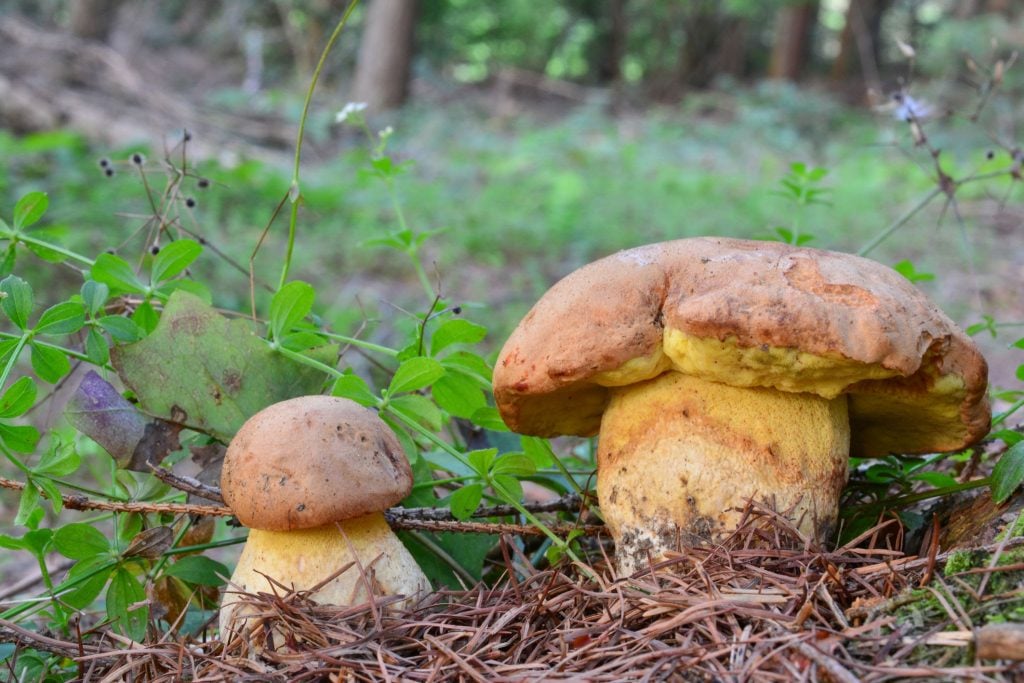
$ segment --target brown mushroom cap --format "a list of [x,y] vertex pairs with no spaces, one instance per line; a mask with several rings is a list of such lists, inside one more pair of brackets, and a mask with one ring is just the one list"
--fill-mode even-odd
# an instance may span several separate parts
[[223,498],[246,527],[275,531],[311,528],[384,510],[402,500],[411,490],[413,479],[408,460],[392,431],[373,411],[346,399],[327,396],[305,396],[276,403],[253,415],[232,439],[225,456],[221,480]]
[[500,352],[494,375],[494,393],[503,418],[514,431],[542,436],[596,434],[611,387],[649,379],[669,369],[734,386],[759,386],[831,397],[850,395],[851,455],[876,456],[891,452],[917,453],[956,449],[984,437],[989,427],[990,412],[986,395],[987,365],[974,344],[961,330],[903,276],[875,262],[852,255],[775,243],[718,238],[695,238],[655,244],[619,252],[579,269],[553,286],[525,317]]

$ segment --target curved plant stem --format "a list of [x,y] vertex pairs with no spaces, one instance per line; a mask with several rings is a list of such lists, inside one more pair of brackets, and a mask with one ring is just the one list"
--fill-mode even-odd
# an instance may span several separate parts
[[358,3],[358,0],[352,0],[335,27],[322,52],[312,76],[306,95],[297,133],[293,173],[289,194],[291,205],[287,249],[278,289],[286,283],[291,263],[295,243],[298,211],[298,203],[301,195],[299,179],[301,152],[305,129],[314,90],[329,54]]

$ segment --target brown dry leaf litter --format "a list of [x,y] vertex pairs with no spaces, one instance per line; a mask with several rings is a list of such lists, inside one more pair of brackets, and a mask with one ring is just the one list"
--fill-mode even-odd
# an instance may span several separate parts
[[[944,578],[938,569],[946,558],[913,558],[883,547],[846,548],[833,552],[807,546],[789,524],[766,510],[750,510],[743,526],[717,547],[696,549],[666,561],[655,571],[617,582],[604,573],[592,581],[571,567],[530,571],[510,538],[505,543],[518,577],[464,591],[441,590],[407,611],[385,613],[386,599],[369,605],[341,608],[313,604],[304,594],[249,595],[258,610],[253,637],[226,644],[180,640],[166,634],[160,642],[132,646],[108,632],[86,644],[64,643],[68,654],[78,661],[83,681],[487,681],[535,680],[642,681],[858,681],[933,680],[1024,681],[1024,665],[1010,661],[974,659],[975,630],[994,614],[1024,613],[1024,589],[993,580],[1019,567],[990,561],[987,582],[969,584],[961,575]],[[971,600],[957,599],[956,584],[969,587]],[[1011,551],[1016,542],[1002,542],[992,556]],[[869,541],[885,537],[881,527],[863,536]],[[927,573],[932,578],[925,588],[914,588]]]

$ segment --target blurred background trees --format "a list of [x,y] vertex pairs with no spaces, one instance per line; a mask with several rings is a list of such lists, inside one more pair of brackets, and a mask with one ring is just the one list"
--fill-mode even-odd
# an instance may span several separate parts
[[[597,87],[607,94],[612,111],[653,102],[673,102],[727,80],[746,82],[774,79],[822,84],[859,103],[867,88],[888,89],[905,73],[905,58],[896,48],[896,39],[915,45],[921,54],[922,76],[935,64],[950,65],[950,53],[986,51],[985,39],[995,38],[1011,45],[1024,43],[1024,3],[1007,0],[508,0],[496,4],[469,0],[365,0],[353,18],[363,40],[347,40],[332,56],[339,87],[380,109],[397,106],[416,93],[495,83],[558,93],[570,98]],[[279,88],[306,82],[332,23],[348,4],[340,0],[149,0],[124,4],[119,0],[6,0],[0,12],[85,39],[109,43],[122,52],[144,45],[152,48],[184,46],[211,65],[199,87],[248,83],[248,88]]]

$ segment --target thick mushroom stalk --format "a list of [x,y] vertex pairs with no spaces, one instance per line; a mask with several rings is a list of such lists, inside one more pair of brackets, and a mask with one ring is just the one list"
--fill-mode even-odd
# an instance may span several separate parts
[[781,511],[811,538],[824,538],[837,514],[838,499],[846,479],[850,435],[846,395],[829,400],[813,394],[781,392],[774,389],[734,387],[670,371],[651,380],[614,389],[601,424],[598,455],[598,490],[601,512],[616,542],[616,557],[620,574],[630,574],[660,559],[666,550],[675,550],[709,541],[724,530],[735,528],[745,504],[751,499],[764,502]]
[[317,589],[310,597],[320,604],[351,605],[367,602],[374,595],[399,595],[414,596],[429,590],[429,584],[421,570],[380,513],[371,514],[314,528],[288,531],[251,530],[223,600],[219,617],[221,634],[250,630],[245,621],[254,614],[252,609],[237,605],[239,591],[249,593],[280,593],[282,589],[272,583],[269,577],[291,589],[299,591]]

